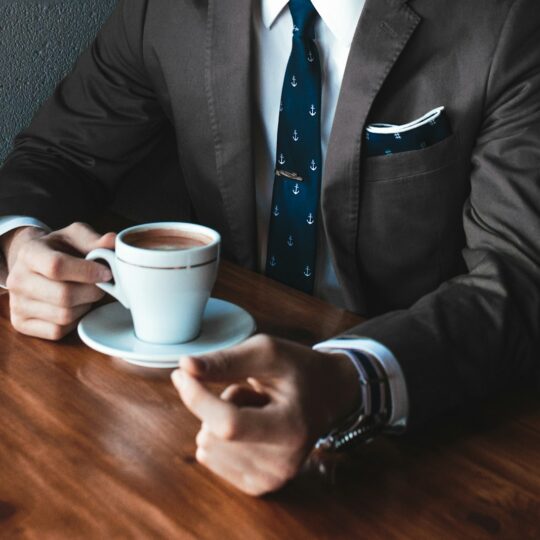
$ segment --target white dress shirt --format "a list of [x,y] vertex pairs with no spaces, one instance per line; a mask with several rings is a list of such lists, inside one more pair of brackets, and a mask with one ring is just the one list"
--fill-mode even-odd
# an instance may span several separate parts
[[[256,52],[256,75],[257,122],[255,151],[257,216],[260,270],[264,272],[268,229],[274,177],[279,113],[283,81],[292,45],[292,19],[286,0],[261,0],[260,4],[256,1],[253,20]],[[316,41],[321,61],[322,79],[321,144],[324,163],[342,81],[355,31],[366,0],[342,0],[338,3],[332,0],[311,0],[320,17],[315,27]],[[408,414],[408,396],[404,377],[401,368],[393,355],[384,345],[370,339],[344,340],[332,340],[316,345],[315,349],[324,350],[354,348],[362,351],[378,361],[388,376],[392,405],[392,414],[389,421],[390,426],[405,427]],[[318,235],[319,239],[315,295],[339,307],[344,307],[343,294],[329,255],[326,239],[321,228]],[[48,228],[36,219],[17,216],[0,217],[0,236],[23,225]],[[5,284],[5,269],[0,279]]]

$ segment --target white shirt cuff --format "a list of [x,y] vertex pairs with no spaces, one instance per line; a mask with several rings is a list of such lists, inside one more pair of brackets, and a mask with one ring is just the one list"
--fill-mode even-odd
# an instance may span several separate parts
[[391,415],[388,423],[389,427],[401,429],[406,428],[409,412],[409,401],[405,378],[400,365],[395,357],[389,349],[380,343],[374,340],[366,338],[341,339],[336,338],[318,344],[313,347],[315,350],[348,349],[358,350],[369,355],[377,360],[387,375],[392,406],[391,411]]
[[[40,221],[34,218],[22,216],[5,216],[0,218],[0,237],[18,228],[25,227],[33,227],[42,229],[49,232],[50,228]],[[5,259],[2,253],[0,251],[0,288],[5,289],[6,280],[7,280],[8,271]]]

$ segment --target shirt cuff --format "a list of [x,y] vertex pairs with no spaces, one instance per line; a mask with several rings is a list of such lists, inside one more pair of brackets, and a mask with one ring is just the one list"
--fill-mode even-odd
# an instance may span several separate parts
[[357,350],[368,355],[376,360],[382,368],[386,374],[390,391],[391,409],[391,414],[388,423],[389,427],[401,430],[406,428],[409,412],[409,401],[405,378],[400,365],[395,357],[389,349],[380,343],[374,340],[366,338],[337,338],[314,345],[314,350],[325,351],[340,349],[347,350]]
[[[18,228],[25,227],[33,227],[42,229],[48,232],[51,231],[49,227],[40,221],[34,218],[22,216],[5,216],[0,218],[0,237]],[[7,279],[8,271],[5,259],[2,253],[0,251],[0,288],[4,290]]]

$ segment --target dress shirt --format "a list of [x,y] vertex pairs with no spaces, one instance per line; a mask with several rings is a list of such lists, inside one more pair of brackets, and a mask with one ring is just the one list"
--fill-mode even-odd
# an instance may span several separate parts
[[[259,262],[261,272],[265,269],[266,247],[273,187],[279,114],[283,80],[292,46],[292,32],[293,24],[287,0],[261,0],[255,4],[253,21],[256,51],[255,82],[257,106],[255,157]],[[355,31],[366,0],[341,0],[338,5],[331,0],[311,0],[320,17],[316,24],[316,41],[321,61],[322,79],[321,144],[324,163],[342,81]],[[381,365],[388,377],[392,405],[389,425],[395,427],[405,426],[408,414],[408,395],[402,370],[394,356],[384,345],[372,340],[360,338],[354,341],[336,339],[316,345],[317,350],[359,349]],[[320,224],[318,234],[319,239],[315,295],[339,307],[344,307],[343,295],[328,250],[327,242]],[[35,219],[16,216],[0,217],[0,236],[15,228],[26,226],[47,227]],[[5,283],[5,266],[0,283]]]

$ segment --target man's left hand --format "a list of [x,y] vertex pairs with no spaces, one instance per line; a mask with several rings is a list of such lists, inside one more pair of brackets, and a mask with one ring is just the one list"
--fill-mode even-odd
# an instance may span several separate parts
[[[360,388],[355,367],[345,355],[321,353],[292,342],[258,335],[236,347],[200,357],[182,357],[179,369],[172,374],[173,381],[188,409],[201,420],[202,426],[197,438],[197,460],[218,475],[248,494],[258,496],[278,489],[297,474],[317,439],[326,434],[342,419],[355,410],[360,401]],[[229,383],[219,398],[205,387],[206,382]]]

